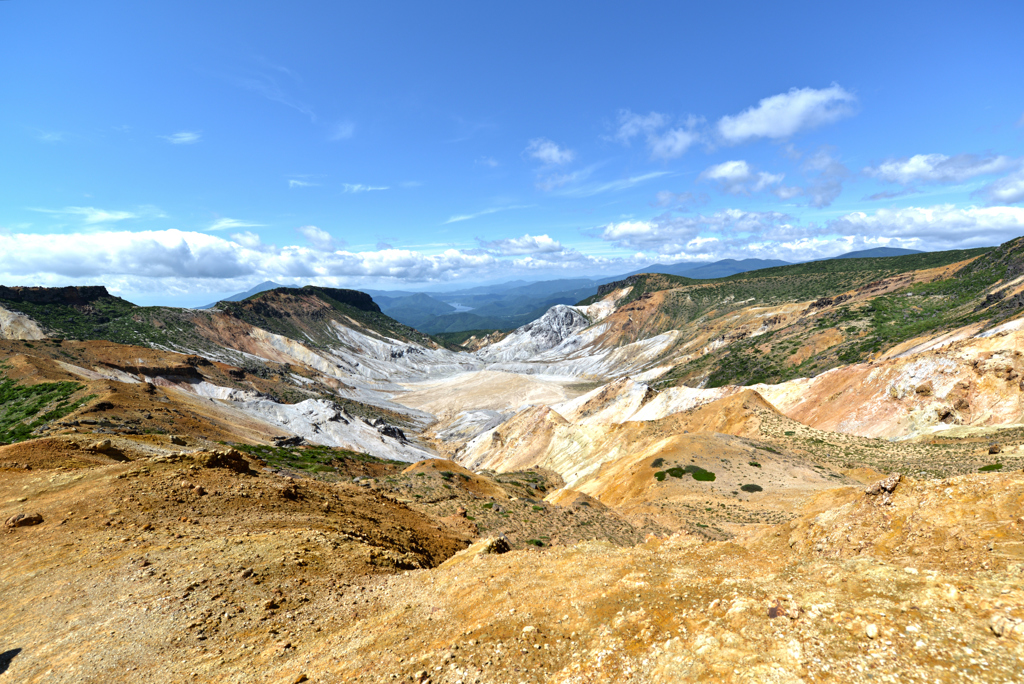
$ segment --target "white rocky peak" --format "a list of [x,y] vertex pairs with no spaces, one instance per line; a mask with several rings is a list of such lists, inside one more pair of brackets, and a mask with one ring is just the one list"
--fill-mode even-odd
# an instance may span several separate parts
[[591,325],[590,319],[573,306],[557,305],[550,309],[540,318],[518,329],[500,341],[477,352],[477,357],[486,362],[512,361],[529,360],[538,354],[558,346],[570,336],[583,330]]

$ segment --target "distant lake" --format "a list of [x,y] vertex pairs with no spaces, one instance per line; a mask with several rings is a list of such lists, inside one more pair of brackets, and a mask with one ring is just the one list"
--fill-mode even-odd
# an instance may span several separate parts
[[446,302],[451,306],[455,308],[455,313],[467,312],[473,310],[473,307],[468,307],[456,302]]

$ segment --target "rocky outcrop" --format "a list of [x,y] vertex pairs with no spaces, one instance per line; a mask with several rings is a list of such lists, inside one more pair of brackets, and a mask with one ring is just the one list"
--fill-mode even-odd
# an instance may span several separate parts
[[590,325],[590,320],[573,307],[558,304],[547,311],[542,317],[520,328],[500,341],[481,350],[477,355],[483,360],[488,362],[528,360],[540,353],[555,348],[572,335],[581,331]]
[[8,287],[0,285],[0,299],[12,302],[26,302],[40,304],[62,304],[76,306],[88,304],[98,299],[111,297],[104,286],[77,286],[53,288],[37,287]]

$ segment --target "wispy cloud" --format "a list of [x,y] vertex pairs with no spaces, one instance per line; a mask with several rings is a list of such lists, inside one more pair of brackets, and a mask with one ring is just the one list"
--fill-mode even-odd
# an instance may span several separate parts
[[66,133],[58,131],[50,131],[36,130],[36,138],[42,142],[51,143],[62,142],[65,138]]
[[[114,211],[90,207],[69,206],[62,209],[55,209],[31,208],[32,211],[57,215],[81,217],[83,222],[87,225],[92,225],[115,222],[124,220],[140,218],[140,213],[124,211]],[[158,211],[157,216],[163,216]]]
[[667,171],[658,171],[636,176],[625,178],[603,183],[581,185],[574,187],[567,187],[561,190],[557,194],[573,197],[588,197],[608,192],[615,192],[627,189],[657,178],[674,174]]
[[[274,76],[266,73],[256,73],[251,75],[232,79],[233,83],[237,86],[257,94],[269,100],[289,107],[309,117],[312,122],[316,122],[316,116],[311,106],[288,93]],[[297,80],[296,75],[285,67],[273,66],[272,68],[276,71]]]
[[479,165],[486,166],[490,168],[496,168],[501,165],[497,160],[492,157],[483,156],[477,159],[475,163]]
[[504,211],[528,208],[534,205],[512,205],[514,206],[496,207],[487,209],[471,214],[453,216],[444,222],[444,225],[459,222],[474,219],[479,217]]
[[918,193],[913,189],[908,188],[895,191],[884,191],[872,194],[863,198],[866,201],[873,201],[893,199]]
[[317,186],[320,184],[296,179],[289,179],[288,184],[289,188],[306,187],[310,187]]
[[206,229],[206,232],[211,232],[232,229],[255,227],[261,227],[265,224],[259,224],[228,218],[222,218],[216,220],[213,224]]
[[728,143],[738,143],[755,138],[764,137],[776,139],[789,137],[801,130],[829,123],[852,114],[856,97],[838,85],[834,84],[828,88],[821,89],[805,88],[793,88],[788,92],[761,99],[758,104],[734,116],[724,116],[717,123],[718,134]]
[[201,133],[194,131],[182,131],[170,135],[162,136],[158,136],[173,144],[177,145],[186,144],[193,144],[197,142],[201,139]]
[[390,186],[372,186],[361,184],[357,184],[343,183],[343,191],[346,193],[361,193],[365,192],[389,190]]

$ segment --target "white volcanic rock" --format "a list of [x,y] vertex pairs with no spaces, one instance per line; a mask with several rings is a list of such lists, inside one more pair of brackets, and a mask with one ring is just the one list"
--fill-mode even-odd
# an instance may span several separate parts
[[389,434],[378,428],[335,408],[329,401],[311,399],[295,404],[281,404],[267,400],[260,400],[235,404],[249,414],[315,444],[345,448],[383,458],[408,462],[437,457],[435,452],[412,442]]
[[461,412],[452,420],[439,429],[433,430],[438,438],[447,442],[458,443],[464,443],[483,433],[500,425],[514,414],[510,412],[504,413],[492,410],[472,410]]
[[39,325],[30,318],[22,314],[0,307],[0,339],[21,340],[40,340],[46,337]]
[[557,347],[571,335],[583,330],[591,325],[590,319],[574,307],[557,305],[550,309],[540,318],[518,329],[500,341],[477,352],[477,357],[488,363],[530,360],[539,354]]

